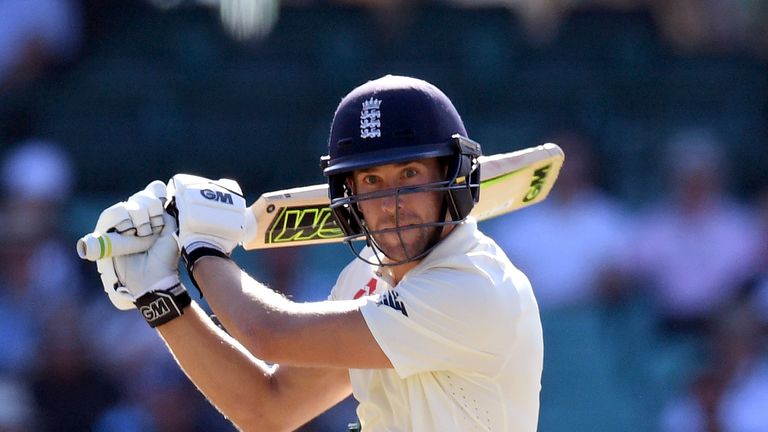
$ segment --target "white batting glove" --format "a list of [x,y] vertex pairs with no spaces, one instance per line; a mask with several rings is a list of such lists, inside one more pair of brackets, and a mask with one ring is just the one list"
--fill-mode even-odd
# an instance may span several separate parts
[[244,239],[246,206],[240,187],[236,181],[228,179],[213,180],[202,177],[185,174],[177,174],[170,179],[167,189],[171,201],[168,207],[169,212],[176,214],[179,226],[178,239],[184,261],[191,275],[195,262],[203,256],[211,255],[228,257],[232,251]]
[[[166,188],[163,182],[156,180],[147,185],[145,189],[131,196],[128,200],[115,204],[102,212],[95,226],[94,233],[98,235],[110,232],[115,232],[125,235],[132,235],[142,237],[157,236],[161,231],[165,223],[163,218],[164,204],[166,200]],[[112,259],[101,259],[96,262],[98,271],[105,291],[113,305],[122,311],[134,308],[133,297],[125,295],[119,288],[119,284]],[[147,249],[151,246],[153,242],[148,242]]]
[[114,295],[136,307],[152,328],[161,325],[183,314],[183,309],[191,303],[191,297],[180,283],[178,269],[179,250],[175,237],[176,223],[172,216],[163,213],[164,227],[151,247],[144,252],[110,258],[117,282],[114,291]]
[[159,180],[153,180],[144,189],[134,194],[125,201],[116,204],[104,210],[98,219],[95,230],[100,233],[115,232],[143,237],[158,234],[162,230],[164,222],[162,217],[167,196],[165,184]]

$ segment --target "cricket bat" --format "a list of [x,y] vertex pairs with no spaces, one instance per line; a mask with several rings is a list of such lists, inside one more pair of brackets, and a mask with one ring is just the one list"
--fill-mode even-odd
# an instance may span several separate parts
[[[241,245],[247,250],[343,242],[344,234],[337,224],[329,206],[328,187],[325,183],[264,193],[247,210],[245,239]],[[564,160],[564,153],[560,147],[552,143],[548,143],[512,152],[479,157],[480,169],[480,199],[473,209],[470,215],[481,221],[514,211],[532,205],[545,199],[553,187]],[[110,256],[115,256],[144,251],[147,247],[147,239],[111,233],[97,235],[90,233],[78,241],[77,248],[80,257],[92,261]]]

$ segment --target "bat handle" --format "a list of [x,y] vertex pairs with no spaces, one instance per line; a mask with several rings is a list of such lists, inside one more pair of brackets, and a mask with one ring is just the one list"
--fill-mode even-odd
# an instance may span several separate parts
[[[155,236],[138,237],[130,235],[123,235],[113,232],[101,234],[95,233],[90,233],[79,239],[76,245],[77,252],[80,258],[89,261],[94,261],[105,258],[114,257],[143,252],[149,249],[155,240]],[[258,234],[258,227],[256,218],[251,209],[247,209],[245,217],[245,228],[244,239],[254,239]]]
[[100,259],[143,252],[149,249],[155,240],[155,236],[138,237],[127,235],[121,235],[117,233],[108,233],[102,234],[90,233],[78,240],[76,247],[79,257],[84,260],[93,261]]

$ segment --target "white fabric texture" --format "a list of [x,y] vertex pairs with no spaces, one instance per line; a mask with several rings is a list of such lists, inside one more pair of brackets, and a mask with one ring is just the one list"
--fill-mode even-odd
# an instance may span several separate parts
[[335,299],[350,299],[374,289],[361,311],[373,335],[395,369],[350,370],[354,396],[359,400],[358,415],[364,431],[535,431],[537,425],[543,352],[542,332],[536,301],[527,278],[511,264],[499,247],[490,239],[478,231],[475,220],[470,220],[455,229],[446,239],[396,286],[392,287],[378,274],[375,267],[356,260],[343,271],[331,295]]

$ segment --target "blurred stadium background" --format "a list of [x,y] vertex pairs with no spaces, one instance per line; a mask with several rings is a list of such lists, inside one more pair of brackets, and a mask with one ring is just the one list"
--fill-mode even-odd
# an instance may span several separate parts
[[[94,265],[76,260],[74,239],[91,229],[101,209],[158,178],[164,180],[177,172],[238,179],[250,201],[265,191],[324,182],[318,166],[335,105],[354,86],[387,73],[417,76],[434,83],[452,97],[472,136],[491,155],[555,140],[566,149],[567,162],[555,196],[536,207],[484,225],[530,277],[539,296],[546,338],[540,431],[768,431],[768,359],[765,348],[768,306],[768,2],[761,0],[289,0],[0,0],[0,153],[2,160],[0,283],[0,431],[224,431],[233,429],[187,383],[156,336],[136,314],[116,313],[103,296]],[[350,255],[343,246],[239,253],[238,260],[256,276],[300,300],[323,299]],[[348,401],[301,430],[340,431],[354,418],[354,402]]]

